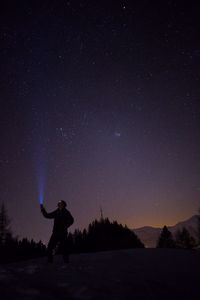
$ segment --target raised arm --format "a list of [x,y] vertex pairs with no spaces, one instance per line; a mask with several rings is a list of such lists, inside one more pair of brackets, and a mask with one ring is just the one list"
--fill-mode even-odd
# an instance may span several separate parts
[[56,212],[57,211],[50,212],[52,213],[47,213],[42,203],[40,206],[40,208],[42,213],[45,218],[51,219],[55,218]]

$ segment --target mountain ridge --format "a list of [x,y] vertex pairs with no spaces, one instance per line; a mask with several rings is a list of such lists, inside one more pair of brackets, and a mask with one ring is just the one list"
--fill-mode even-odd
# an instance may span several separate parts
[[[145,247],[149,248],[153,248],[157,246],[156,245],[157,241],[162,229],[161,227],[145,226],[142,227],[133,229],[135,233],[145,245]],[[181,230],[184,226],[196,240],[197,236],[197,220],[198,216],[197,215],[193,215],[193,216],[183,221],[181,221],[172,226],[168,226],[166,223],[166,225],[173,235],[174,235],[177,230]]]

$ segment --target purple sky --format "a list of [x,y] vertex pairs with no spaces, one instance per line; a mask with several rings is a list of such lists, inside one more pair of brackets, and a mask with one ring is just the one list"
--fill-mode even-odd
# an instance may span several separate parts
[[200,141],[199,137],[200,121],[200,74],[199,16],[197,6],[176,1],[169,1],[152,6],[150,1],[136,1],[102,1],[98,3],[91,1],[43,1],[38,5],[33,1],[14,1],[1,4],[0,32],[1,44],[1,81],[0,97],[1,101],[0,120],[1,147],[0,152],[1,199],[6,205],[11,218],[14,233],[21,237],[25,236],[46,241],[51,231],[52,222],[44,219],[39,210],[39,184],[44,185],[44,202],[48,211],[55,210],[58,200],[64,199],[75,219],[75,223],[70,230],[87,227],[92,220],[100,217],[100,205],[105,217],[116,220],[132,228],[148,225],[156,226],[171,225],[196,213],[200,205]]

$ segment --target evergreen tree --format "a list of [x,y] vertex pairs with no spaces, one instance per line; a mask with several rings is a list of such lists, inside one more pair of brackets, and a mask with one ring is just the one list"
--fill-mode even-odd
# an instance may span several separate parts
[[73,239],[74,243],[73,248],[73,252],[81,252],[92,251],[92,252],[118,249],[133,248],[143,248],[144,246],[143,244],[135,234],[134,232],[130,230],[127,226],[123,226],[115,221],[111,223],[108,218],[104,218],[102,217],[99,221],[95,220],[88,225],[88,230],[84,229],[83,232],[76,230],[73,235]]
[[1,263],[5,263],[15,261],[37,257],[45,255],[46,249],[46,248],[40,240],[37,244],[33,239],[30,241],[26,238],[21,239],[23,240],[17,240],[19,239],[13,237],[11,232],[10,223],[11,223],[6,210],[4,203],[3,203],[0,208],[0,261]]
[[175,247],[175,243],[173,239],[172,234],[168,229],[167,226],[164,226],[161,233],[157,243],[157,248],[173,248]]
[[182,230],[178,230],[175,235],[176,237],[176,246],[179,248],[190,249],[194,248],[196,244],[195,240],[190,234],[188,230],[187,230],[184,226]]
[[11,239],[12,237],[12,235],[10,227],[10,223],[11,223],[7,213],[7,211],[4,204],[3,202],[0,208],[0,244],[3,245],[7,242],[6,241]]
[[200,244],[200,209],[199,207],[197,218],[197,236],[198,242],[197,240],[199,246]]

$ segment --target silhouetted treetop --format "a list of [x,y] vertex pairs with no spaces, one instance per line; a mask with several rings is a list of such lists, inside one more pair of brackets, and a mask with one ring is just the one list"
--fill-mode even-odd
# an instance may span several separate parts
[[11,238],[12,236],[10,225],[11,222],[8,216],[8,214],[5,206],[4,203],[2,203],[0,209],[0,243],[3,243],[3,245],[6,241],[7,240]]
[[195,239],[191,236],[188,230],[187,230],[184,226],[182,230],[178,230],[175,235],[176,237],[176,245],[178,248],[191,249],[195,247],[196,245]]
[[88,230],[84,229],[83,232],[76,230],[74,233],[74,237],[73,242],[74,240],[73,248],[75,252],[94,251],[99,251],[119,249],[130,248],[143,248],[144,246],[143,244],[135,234],[134,232],[130,230],[127,226],[123,226],[115,221],[111,222],[108,218],[101,218],[99,221],[95,220],[88,225]]
[[175,247],[175,243],[173,239],[172,233],[168,230],[167,226],[164,226],[160,235],[158,239],[157,247],[160,248],[173,248]]

